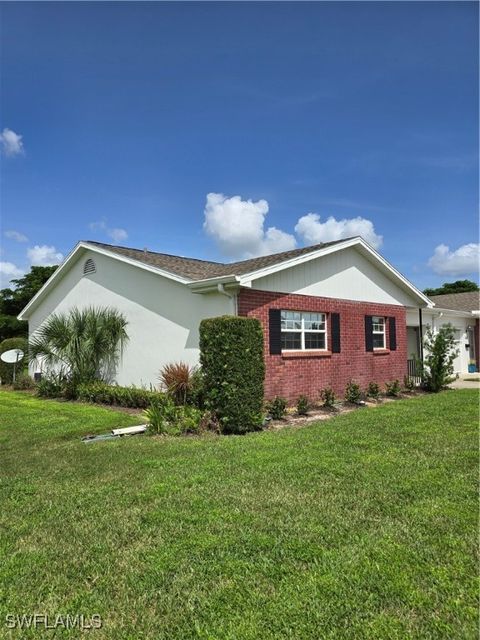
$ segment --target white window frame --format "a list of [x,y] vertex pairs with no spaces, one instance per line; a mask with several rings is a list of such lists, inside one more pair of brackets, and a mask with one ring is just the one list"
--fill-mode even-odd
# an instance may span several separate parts
[[[383,346],[379,347],[373,347],[374,350],[386,350],[386,321],[385,317],[379,316],[372,316],[372,343],[373,341],[373,336],[378,335],[383,335]],[[375,325],[381,324],[375,321],[379,319],[383,321],[383,330],[381,331],[375,330]]]
[[[309,351],[323,352],[328,351],[328,333],[327,329],[328,325],[327,320],[327,315],[325,312],[299,311],[288,309],[282,309],[280,313],[299,313],[300,317],[301,329],[285,329],[281,328],[281,334],[286,333],[300,333],[301,343],[300,349],[296,348],[290,349],[282,349],[282,352],[303,351],[311,352]],[[315,333],[324,334],[325,338],[325,348],[305,348],[305,333]],[[305,329],[305,315],[314,314],[324,318],[319,321],[324,323],[325,329]]]

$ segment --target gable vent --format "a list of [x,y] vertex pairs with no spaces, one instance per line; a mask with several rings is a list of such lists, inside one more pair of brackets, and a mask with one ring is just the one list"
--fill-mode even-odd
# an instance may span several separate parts
[[91,274],[96,272],[96,267],[95,262],[91,259],[87,259],[84,264],[83,273],[85,275]]

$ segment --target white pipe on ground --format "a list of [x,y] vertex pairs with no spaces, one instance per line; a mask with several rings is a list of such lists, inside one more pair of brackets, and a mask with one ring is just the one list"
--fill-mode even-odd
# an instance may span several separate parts
[[131,435],[143,433],[146,431],[146,425],[138,425],[136,426],[128,427],[124,428],[112,429],[112,435],[116,436],[127,435]]

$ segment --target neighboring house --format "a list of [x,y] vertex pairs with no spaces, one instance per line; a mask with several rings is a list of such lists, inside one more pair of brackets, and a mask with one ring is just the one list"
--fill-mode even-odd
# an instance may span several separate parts
[[[439,295],[429,297],[435,306],[424,311],[422,316],[423,320],[423,336],[428,326],[435,330],[446,324],[451,324],[455,329],[458,354],[454,362],[455,373],[462,374],[467,373],[469,364],[474,363],[478,372],[480,351],[479,343],[480,292],[467,292],[463,293]],[[420,357],[420,352],[418,316],[408,311],[407,316],[408,327],[407,332],[408,351],[409,357],[413,356]]]
[[31,336],[50,314],[66,312],[73,307],[112,306],[123,312],[129,323],[127,329],[130,338],[115,378],[119,384],[149,385],[158,383],[159,371],[165,363],[182,360],[194,365],[199,360],[199,325],[201,319],[226,314],[258,317],[264,329],[266,371],[265,390],[267,398],[280,394],[293,402],[302,392],[316,399],[321,388],[331,385],[338,394],[343,394],[347,382],[352,379],[365,386],[371,381],[381,383],[405,376],[412,332],[419,324],[419,310],[423,310],[424,323],[428,321],[433,303],[361,238],[356,237],[229,264],[224,264],[92,242],[80,242],[18,317],[28,321]]

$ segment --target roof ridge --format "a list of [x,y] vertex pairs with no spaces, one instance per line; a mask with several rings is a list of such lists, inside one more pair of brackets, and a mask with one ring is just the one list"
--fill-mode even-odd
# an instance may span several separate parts
[[[268,259],[297,252],[307,253],[329,245],[350,240],[359,236],[351,236],[351,237],[325,242],[317,243],[313,245],[308,245],[275,253],[267,254],[230,262],[222,262],[172,254],[146,249],[146,252],[152,254],[201,262],[226,267],[243,264],[255,260]],[[122,249],[144,253],[145,249],[141,249],[134,247],[128,247],[121,245],[117,245],[91,240],[87,240],[84,242],[100,245],[117,249]]]
[[228,263],[225,263],[186,256],[182,256],[175,254],[171,254],[163,252],[155,251],[148,249],[141,249],[134,247],[129,247],[121,245],[117,245],[90,240],[85,240],[86,243],[99,245],[116,249],[125,249],[131,251],[137,251],[141,253],[147,253],[175,258],[181,258],[179,259],[189,260],[222,266],[227,266]]

